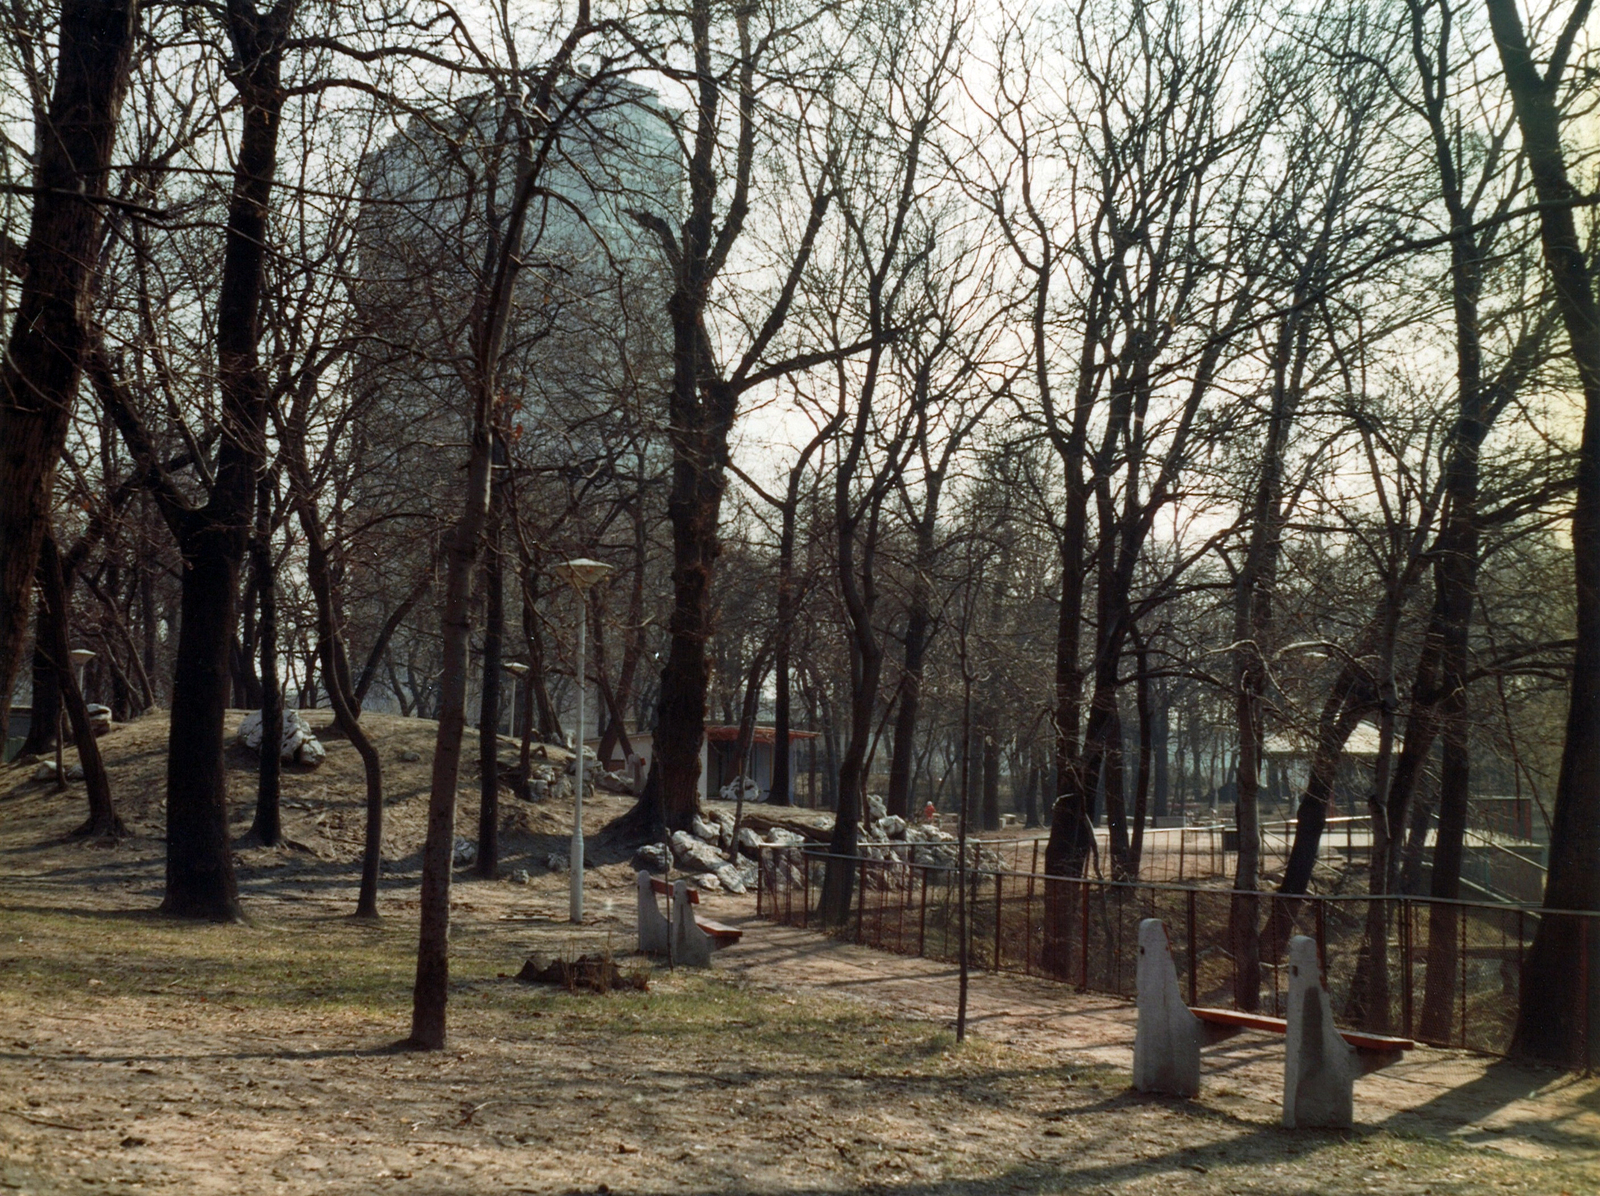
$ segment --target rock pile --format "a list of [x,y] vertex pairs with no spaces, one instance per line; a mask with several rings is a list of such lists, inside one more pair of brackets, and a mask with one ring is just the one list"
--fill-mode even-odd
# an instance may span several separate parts
[[[280,747],[280,759],[316,768],[326,759],[326,750],[315,737],[310,727],[297,710],[286,708],[283,712],[282,736]],[[262,717],[258,710],[244,716],[235,741],[258,754],[261,749],[263,736]]]
[[[734,816],[727,811],[716,809],[694,819],[691,833],[680,831],[672,833],[669,844],[673,860],[680,869],[691,874],[690,881],[702,890],[722,890],[742,894],[756,884],[758,872],[757,860],[762,846],[794,846],[804,841],[797,833],[779,828],[771,829],[764,838],[750,827],[740,827],[735,848]],[[664,849],[652,846],[641,849],[635,856],[635,866],[654,871],[665,871]]]
[[[878,795],[867,795],[868,820],[859,825],[859,853],[866,858],[900,866],[869,870],[866,875],[869,888],[889,888],[905,882],[906,865],[921,865],[934,868],[955,869],[958,863],[958,841],[956,836],[928,823],[908,823],[903,817],[887,814],[885,799]],[[988,871],[999,870],[1003,865],[999,856],[992,851],[969,844],[967,861],[970,868]]]

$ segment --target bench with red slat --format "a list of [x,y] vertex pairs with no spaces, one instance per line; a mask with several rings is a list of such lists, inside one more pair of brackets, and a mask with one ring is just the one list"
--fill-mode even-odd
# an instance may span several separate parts
[[[1191,1007],[1191,1012],[1202,1021],[1233,1029],[1282,1034],[1287,1032],[1287,1019],[1230,1009],[1199,1007]],[[1347,1043],[1361,1051],[1383,1054],[1395,1054],[1413,1049],[1416,1044],[1412,1039],[1341,1030],[1340,1034]]]
[[[742,939],[742,930],[696,915],[695,922],[708,936],[722,944],[736,943]],[[652,878],[651,885],[652,891],[658,894],[671,896],[671,887],[667,882]],[[687,892],[688,901],[693,905],[701,904],[698,890],[690,888]]]

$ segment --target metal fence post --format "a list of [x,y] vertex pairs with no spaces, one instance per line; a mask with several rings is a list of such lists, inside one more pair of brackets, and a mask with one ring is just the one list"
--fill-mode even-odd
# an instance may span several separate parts
[[809,886],[811,863],[810,855],[802,849],[801,855],[802,869],[802,928],[809,929],[809,913],[810,909],[809,894]]
[[866,859],[862,857],[859,861],[858,868],[858,879],[856,909],[857,914],[856,941],[859,944],[863,943],[863,924],[865,893]]
[[994,945],[994,969],[996,973],[1001,972],[1002,926],[1002,892],[1003,874],[998,870],[995,875],[995,915],[996,919]]
[[927,865],[920,865],[921,877],[919,919],[919,946],[918,953],[919,957],[925,957],[928,869]]
[[1031,975],[1032,913],[1033,899],[1037,859],[1037,840],[1035,850],[1035,870],[1029,873],[1027,882],[1025,903],[1024,944],[1024,975]]
[[1079,882],[1080,903],[1081,907],[1080,918],[1080,988],[1088,990],[1088,945],[1089,923],[1089,886],[1087,881]]
[[1411,900],[1401,897],[1400,904],[1401,949],[1402,975],[1402,1011],[1405,1036],[1409,1038],[1412,1034],[1413,1014],[1412,919]]

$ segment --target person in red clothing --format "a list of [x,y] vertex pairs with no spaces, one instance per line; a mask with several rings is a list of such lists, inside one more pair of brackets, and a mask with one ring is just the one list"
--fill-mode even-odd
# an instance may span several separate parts
[[923,821],[931,824],[937,822],[937,813],[934,805],[931,801],[925,804],[923,812]]

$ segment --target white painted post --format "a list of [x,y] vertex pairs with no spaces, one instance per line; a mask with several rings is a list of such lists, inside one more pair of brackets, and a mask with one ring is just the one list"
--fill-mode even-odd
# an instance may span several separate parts
[[1322,982],[1316,940],[1304,935],[1290,939],[1283,1117],[1285,1128],[1351,1128],[1353,1121],[1354,1049],[1345,1042],[1334,1024],[1330,998]]
[[1199,1095],[1201,1024],[1189,1009],[1181,991],[1164,924],[1159,919],[1143,919],[1139,925],[1139,954],[1137,962],[1137,1016],[1133,1084],[1135,1090],[1189,1097]]

